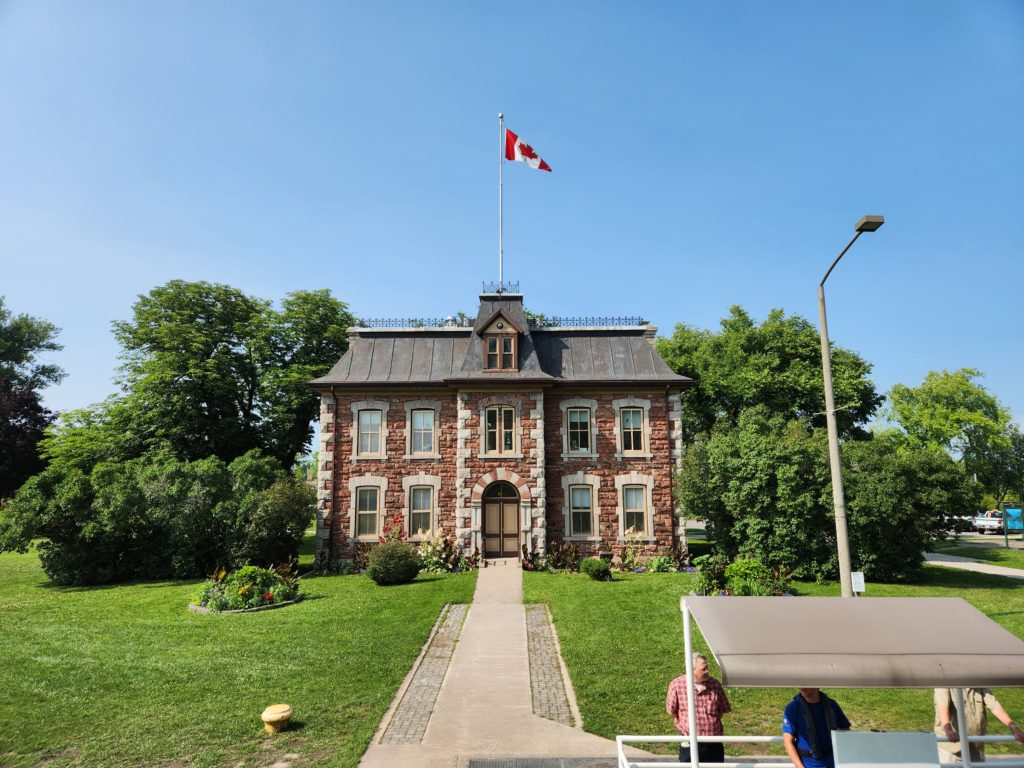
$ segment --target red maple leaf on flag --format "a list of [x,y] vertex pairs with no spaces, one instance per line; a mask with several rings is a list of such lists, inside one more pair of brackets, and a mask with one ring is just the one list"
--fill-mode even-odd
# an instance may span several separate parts
[[519,150],[521,154],[525,157],[530,159],[534,159],[538,158],[537,153],[533,150],[531,146],[525,143],[521,142],[519,144]]

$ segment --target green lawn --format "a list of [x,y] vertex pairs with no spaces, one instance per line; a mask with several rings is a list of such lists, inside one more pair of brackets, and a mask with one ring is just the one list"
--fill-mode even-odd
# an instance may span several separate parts
[[995,547],[982,545],[954,544],[947,541],[942,543],[935,549],[945,554],[970,558],[1006,567],[1024,569],[1024,550],[1006,549],[1000,540],[999,545]]
[[[596,582],[580,575],[525,573],[524,601],[549,603],[586,730],[612,739],[617,734],[670,734],[674,728],[664,709],[665,691],[670,680],[683,672],[683,644],[679,597],[689,592],[690,574],[617,574],[612,583]],[[961,596],[1019,636],[1024,637],[1024,582],[929,566],[920,583],[912,586],[868,584],[869,596]],[[857,729],[930,729],[933,719],[930,690],[835,690],[835,694]],[[727,690],[734,711],[726,719],[727,734],[774,734],[779,731],[782,709],[796,692],[788,689],[731,689]],[[1013,716],[1024,719],[1024,689],[1006,689],[995,692]],[[801,595],[839,595],[838,585],[796,584]],[[708,651],[699,635],[694,638],[697,650]],[[996,721],[990,733],[1007,731]]]
[[[444,604],[471,601],[476,574],[423,575],[407,586],[379,588],[364,576],[329,576],[303,579],[304,602],[274,611],[224,616],[190,614],[185,608],[197,582],[162,582],[84,589],[55,588],[42,573],[36,555],[0,554],[0,766],[185,766],[268,766],[287,751],[302,755],[293,765],[355,766]],[[295,728],[271,739],[265,738],[259,716],[265,706],[282,701],[293,706]]]

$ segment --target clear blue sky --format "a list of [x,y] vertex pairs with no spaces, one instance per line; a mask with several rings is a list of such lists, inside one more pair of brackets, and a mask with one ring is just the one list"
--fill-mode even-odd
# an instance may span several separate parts
[[0,290],[9,307],[59,324],[65,351],[52,356],[70,375],[45,395],[49,407],[80,407],[111,394],[117,359],[109,322],[129,317],[134,297],[173,278],[222,282],[274,301],[293,289],[329,287],[360,316],[440,316],[474,309],[481,281],[497,279],[497,112],[555,168],[551,175],[516,164],[505,168],[505,276],[520,282],[528,308],[548,314],[642,314],[669,334],[676,322],[714,328],[732,303],[761,318],[774,306],[816,319],[816,285],[863,213],[883,213],[887,225],[859,241],[827,283],[832,339],[871,360],[878,389],[919,382],[930,369],[978,367],[987,387],[1024,418],[1021,288],[1024,283],[1024,5],[1017,2],[562,3],[67,2],[0,2]]

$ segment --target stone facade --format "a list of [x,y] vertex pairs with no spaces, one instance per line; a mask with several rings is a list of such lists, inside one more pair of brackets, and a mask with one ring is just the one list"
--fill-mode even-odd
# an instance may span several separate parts
[[[517,543],[540,553],[565,542],[575,542],[584,553],[623,550],[628,519],[638,524],[648,553],[670,548],[681,534],[672,499],[672,474],[682,457],[680,391],[690,381],[671,373],[653,350],[653,328],[542,329],[520,332],[515,370],[489,371],[474,357],[489,327],[528,327],[517,297],[499,297],[505,309],[496,315],[485,301],[476,323],[486,331],[463,329],[350,330],[350,350],[329,375],[312,383],[322,396],[317,528],[319,559],[350,558],[359,541],[375,542],[386,518],[398,522],[417,539],[412,520],[431,522],[425,535],[450,537],[465,554],[483,550],[486,500],[498,485],[514,495],[518,508]],[[591,516],[577,504],[575,523],[583,532],[571,530],[569,505],[573,488],[590,498]],[[570,349],[573,371],[559,368],[555,354]],[[570,448],[568,413],[574,413],[577,442]],[[587,417],[583,449],[578,438],[581,414]],[[504,428],[488,444],[488,423]],[[629,354],[633,371],[619,372],[625,358]]]

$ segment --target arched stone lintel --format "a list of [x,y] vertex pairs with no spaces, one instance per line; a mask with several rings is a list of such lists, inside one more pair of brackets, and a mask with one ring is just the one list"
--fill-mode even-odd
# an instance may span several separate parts
[[526,480],[520,477],[515,473],[502,468],[498,468],[484,475],[478,479],[471,493],[471,502],[481,503],[484,492],[488,486],[495,482],[506,481],[515,486],[520,496],[520,501],[525,504],[528,502],[532,504],[533,499],[532,494]]

